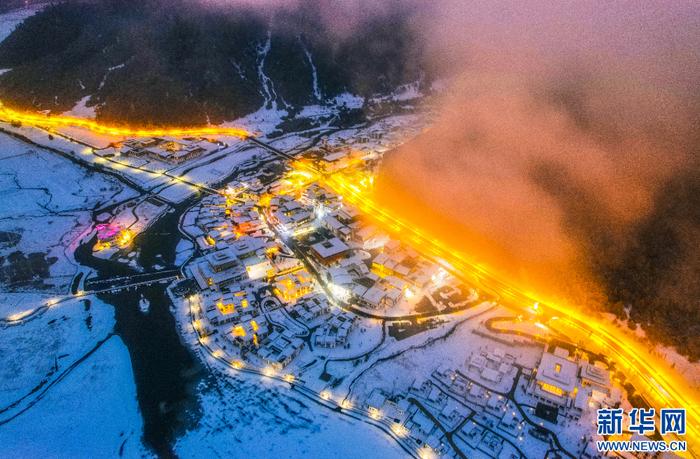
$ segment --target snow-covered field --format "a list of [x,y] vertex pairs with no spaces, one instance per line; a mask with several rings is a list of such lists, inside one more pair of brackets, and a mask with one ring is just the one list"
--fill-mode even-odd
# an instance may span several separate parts
[[[230,146],[223,149],[177,165],[125,155],[110,161],[101,156],[93,154],[92,149],[74,140],[104,148],[106,142],[116,140],[94,135],[78,128],[63,128],[59,130],[65,137],[58,135],[49,136],[46,131],[30,126],[17,127],[5,122],[0,122],[0,129],[25,137],[37,145],[58,150],[73,157],[82,162],[112,173],[116,173],[124,177],[136,186],[157,194],[166,201],[177,203],[186,199],[198,191],[197,187],[172,178],[178,177],[189,182],[201,185],[212,185],[220,182],[231,173],[234,168],[254,155],[266,154],[259,148],[250,148],[239,139],[228,139]],[[100,155],[107,154],[108,150],[99,150]],[[162,175],[166,171],[170,176]]]
[[142,423],[138,408],[128,351],[119,337],[112,337],[85,362],[52,389],[33,409],[0,428],[0,457],[46,458],[109,457],[148,457],[149,453],[141,443]]
[[71,253],[65,249],[92,227],[91,210],[133,196],[135,192],[112,178],[85,169],[53,152],[34,147],[0,133],[0,231],[19,235],[19,242],[0,244],[0,257],[5,257],[13,252],[20,251],[26,254],[35,252],[46,253],[46,257],[57,259],[49,268],[50,278],[43,281],[49,289],[60,292],[68,285],[76,270]]
[[183,436],[176,444],[176,452],[182,457],[243,457],[332,458],[368,457],[397,458],[406,456],[395,442],[376,428],[348,418],[328,410],[278,384],[259,380],[255,377],[239,379],[220,377],[200,387],[200,399],[203,415],[197,427]]
[[[146,451],[141,442],[142,422],[138,408],[132,370],[127,349],[119,337],[112,335],[114,320],[113,308],[91,296],[61,302],[42,313],[19,324],[0,328],[0,447],[0,457],[113,457],[123,453],[124,457],[137,457]],[[2,301],[14,303],[13,310],[35,307],[37,298],[33,295],[16,294],[11,298],[3,297]]]
[[43,7],[30,7],[11,11],[4,14],[0,14],[0,41],[5,40],[14,30],[17,26],[27,18],[33,15]]

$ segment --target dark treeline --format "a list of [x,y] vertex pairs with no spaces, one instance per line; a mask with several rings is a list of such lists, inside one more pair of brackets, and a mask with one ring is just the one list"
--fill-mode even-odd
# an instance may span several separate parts
[[[235,119],[260,108],[266,100],[282,107],[324,102],[346,91],[364,96],[386,93],[399,85],[422,78],[422,48],[410,26],[410,13],[392,13],[366,20],[358,25],[355,34],[336,34],[332,26],[322,21],[318,10],[311,1],[299,10],[255,12],[240,8],[204,8],[193,3],[158,0],[107,0],[98,2],[73,1],[51,5],[19,26],[0,46],[0,68],[13,68],[0,77],[0,99],[12,106],[60,112],[70,109],[82,98],[89,95],[100,119],[124,123],[159,124],[197,124]],[[269,37],[270,46],[261,71],[270,79],[265,86],[259,74],[260,55]],[[312,63],[317,73],[315,90]]]
[[640,323],[651,338],[674,346],[682,353],[694,360],[700,360],[700,169],[694,166],[670,179],[657,196],[653,210],[635,229],[628,242],[623,257],[601,262],[600,276],[605,283],[612,301],[619,309],[615,312],[620,313],[621,306],[630,305],[630,317],[634,323]]

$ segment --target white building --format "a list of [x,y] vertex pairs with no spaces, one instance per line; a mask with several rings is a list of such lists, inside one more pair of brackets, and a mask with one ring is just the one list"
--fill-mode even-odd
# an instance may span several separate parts
[[549,405],[565,409],[569,406],[576,389],[577,384],[578,364],[568,359],[568,351],[561,348],[556,348],[554,353],[544,352],[540,364],[533,379],[532,392],[535,397],[542,402]]

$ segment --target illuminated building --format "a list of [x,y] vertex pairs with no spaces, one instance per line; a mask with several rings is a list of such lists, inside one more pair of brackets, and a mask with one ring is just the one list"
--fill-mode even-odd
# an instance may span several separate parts
[[318,162],[318,168],[325,173],[334,173],[344,169],[362,164],[362,158],[365,154],[364,152],[357,150],[352,150],[347,147],[334,147],[328,146],[323,148],[325,155]]
[[246,349],[259,349],[261,341],[270,335],[270,327],[265,317],[261,315],[259,316],[246,315],[241,317],[241,321],[231,327],[231,329],[224,335],[235,344],[240,347]]
[[[282,226],[292,231],[297,230],[309,223],[312,222],[314,216],[312,212],[303,207],[298,201],[280,197],[279,202],[280,202],[279,207],[275,210],[273,212],[274,219]],[[272,198],[274,203],[276,198]]]
[[329,154],[324,157],[319,163],[319,168],[323,171],[329,173],[336,172],[348,166],[348,161],[350,158],[348,150],[341,150]]
[[212,324],[216,326],[240,321],[242,315],[250,312],[256,305],[253,295],[245,291],[240,291],[233,293],[227,293],[222,295],[217,299],[212,302],[209,302],[204,306],[206,319]]
[[133,234],[129,229],[120,227],[122,226],[113,223],[107,224],[96,224],[97,237],[97,241],[93,249],[96,251],[104,250],[116,247],[119,248],[123,248],[129,245],[133,238]]
[[399,302],[403,295],[402,290],[394,288],[384,288],[378,285],[375,285],[366,290],[361,295],[357,297],[358,304],[364,307],[375,309],[389,308],[394,306]]
[[313,279],[306,270],[302,269],[295,272],[280,276],[275,279],[273,290],[278,299],[284,303],[293,303],[300,298],[312,292],[314,287]]
[[577,383],[578,365],[574,362],[568,359],[568,351],[561,348],[556,348],[554,353],[544,352],[534,379],[532,388],[534,397],[546,404],[561,408],[567,408],[575,393]]
[[275,271],[269,259],[265,257],[256,256],[247,258],[243,261],[249,279],[254,280],[273,277]]

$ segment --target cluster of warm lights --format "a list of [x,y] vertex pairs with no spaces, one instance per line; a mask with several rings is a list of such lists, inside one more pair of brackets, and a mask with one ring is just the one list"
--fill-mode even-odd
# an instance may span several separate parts
[[407,437],[409,433],[407,428],[402,424],[396,422],[391,425],[391,429],[394,434],[401,438]]
[[20,321],[34,312],[34,310],[26,310],[21,312],[20,312],[9,315],[6,319],[7,321],[12,322]]
[[129,246],[134,237],[134,233],[130,230],[125,228],[121,230],[114,236],[110,236],[108,240],[100,240],[99,238],[100,232],[98,228],[98,241],[95,245],[93,249],[97,251],[107,250],[113,247],[116,247],[120,249],[123,249]]
[[[511,305],[542,315],[545,308],[531,292],[512,286],[482,264],[476,263],[447,245],[385,210],[372,200],[358,184],[363,182],[362,176],[357,173],[348,174],[344,173],[321,177],[319,183],[342,197],[346,201],[355,206],[371,219],[379,223],[405,243],[442,265],[451,274],[463,281],[476,283],[486,290],[494,293]],[[639,352],[643,347],[618,332],[608,324],[594,319],[589,315],[581,314],[576,307],[548,301],[546,307],[548,314],[558,316],[561,321],[581,330],[593,341],[610,352],[613,357],[626,369],[642,379],[650,391],[646,393],[661,406],[686,406],[690,417],[688,433],[693,439],[700,435],[700,428],[696,422],[700,417],[700,405],[693,400],[691,394],[685,394],[677,389],[679,378],[672,372],[661,370],[664,366],[655,366],[646,352]]]
[[[533,300],[533,295],[505,284],[486,268],[467,259],[439,241],[429,237],[416,228],[390,214],[366,197],[365,191],[373,186],[374,179],[361,171],[331,175],[319,174],[315,168],[305,163],[295,162],[294,171],[287,179],[292,190],[296,190],[316,180],[330,189],[394,233],[402,232],[402,240],[436,260],[449,260],[449,272],[459,278],[480,282],[484,280],[492,283],[491,289],[501,296],[541,314],[543,309]],[[694,438],[698,436],[696,421],[699,416],[699,405],[676,389],[673,383],[675,376],[656,369],[646,356],[637,352],[638,345],[624,337],[603,323],[592,321],[590,317],[583,316],[574,308],[548,302],[547,308],[562,316],[562,320],[589,333],[591,338],[611,351],[626,369],[633,371],[645,381],[650,381],[651,396],[666,406],[676,405],[689,407],[689,434]],[[253,135],[241,128],[215,127],[185,128],[159,128],[147,129],[105,125],[96,121],[67,116],[56,116],[18,111],[0,104],[0,118],[11,122],[25,124],[46,129],[69,128],[81,128],[100,134],[122,137],[151,137],[155,136],[194,137],[223,135],[245,139]],[[133,234],[125,233],[116,238],[117,245],[126,245],[132,240]],[[432,457],[434,453],[425,447],[421,452],[421,457]],[[260,199],[259,206],[269,203],[270,195]],[[324,399],[330,399],[330,393],[324,390],[320,395]],[[193,325],[197,330],[202,326],[195,321]],[[74,296],[82,296],[86,292],[78,291]],[[185,180],[174,176],[173,180]]]
[[277,374],[276,373],[275,369],[269,366],[267,367],[266,367],[262,370],[263,374],[264,375],[268,377],[273,377]]
[[434,452],[428,445],[424,445],[419,451],[419,457],[422,459],[434,459],[436,456]]

